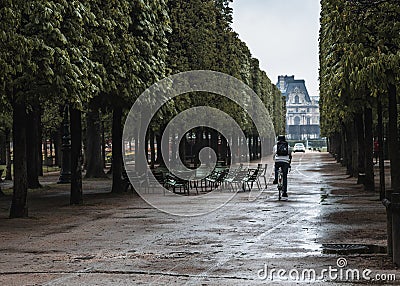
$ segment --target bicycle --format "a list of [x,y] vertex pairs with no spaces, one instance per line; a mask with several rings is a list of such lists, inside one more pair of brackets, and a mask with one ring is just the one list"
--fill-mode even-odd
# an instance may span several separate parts
[[[278,172],[278,182],[277,186],[278,192],[278,196],[279,202],[282,198],[281,193],[282,193],[283,185],[283,172],[282,167],[279,167]],[[291,170],[291,167],[289,167],[288,172],[288,174]]]
[[277,186],[278,192],[278,198],[280,202],[281,199],[281,194],[283,187],[283,172],[281,167],[279,167],[278,172],[278,182]]

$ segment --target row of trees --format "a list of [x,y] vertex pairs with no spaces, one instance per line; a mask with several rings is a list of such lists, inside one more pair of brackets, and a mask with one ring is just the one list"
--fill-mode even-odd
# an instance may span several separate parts
[[[61,123],[65,106],[69,106],[71,139],[71,204],[82,203],[82,142],[84,142],[88,176],[104,176],[102,149],[100,137],[102,121],[112,135],[112,192],[121,192],[123,167],[122,152],[122,124],[128,110],[143,90],[167,75],[183,71],[206,69],[224,72],[242,80],[254,89],[266,106],[273,119],[276,130],[282,132],[284,128],[284,101],[279,92],[260,68],[257,60],[252,57],[248,48],[231,28],[232,11],[227,0],[130,1],[126,0],[106,1],[63,1],[5,0],[0,3],[0,71],[1,129],[8,137],[12,133],[14,177],[14,186],[10,217],[27,217],[27,189],[40,186],[38,178],[41,173],[41,142],[62,128]],[[231,102],[216,101],[214,95],[205,94],[201,102],[193,102],[184,96],[163,109],[148,131],[148,138],[159,140],[167,123],[175,115],[193,105],[210,105],[225,110],[230,110],[248,136],[256,135],[252,122]]]
[[321,127],[322,131],[329,139],[331,152],[337,156],[337,160],[346,166],[349,174],[359,178],[359,182],[364,184],[366,190],[374,190],[374,180],[372,152],[374,138],[379,140],[380,152],[380,167],[381,197],[384,193],[384,145],[388,145],[388,155],[391,167],[391,185],[394,190],[400,191],[400,162],[398,114],[398,93],[400,70],[400,7],[398,1],[386,0],[322,0],[320,39],[320,89]]

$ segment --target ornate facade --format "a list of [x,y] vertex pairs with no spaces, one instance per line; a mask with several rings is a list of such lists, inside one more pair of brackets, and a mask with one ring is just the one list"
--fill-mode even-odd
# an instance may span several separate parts
[[293,76],[279,76],[277,86],[286,100],[286,135],[289,140],[303,140],[320,138],[320,116],[318,99],[310,97],[306,88],[304,80],[295,80]]

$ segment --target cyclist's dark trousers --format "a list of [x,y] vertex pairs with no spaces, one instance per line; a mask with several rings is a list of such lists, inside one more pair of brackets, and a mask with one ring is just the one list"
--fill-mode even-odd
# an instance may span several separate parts
[[275,178],[276,182],[278,179],[278,171],[280,167],[282,168],[283,176],[283,184],[282,189],[283,193],[286,193],[287,191],[287,177],[288,171],[290,164],[285,162],[275,162]]

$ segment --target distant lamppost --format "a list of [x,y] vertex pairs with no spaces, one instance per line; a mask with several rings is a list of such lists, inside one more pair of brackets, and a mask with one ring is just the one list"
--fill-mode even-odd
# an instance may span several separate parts
[[57,183],[60,184],[64,184],[71,183],[71,141],[69,125],[69,108],[68,104],[67,104],[64,109],[63,126],[62,149],[61,147],[62,155],[62,163],[60,175],[59,179]]

